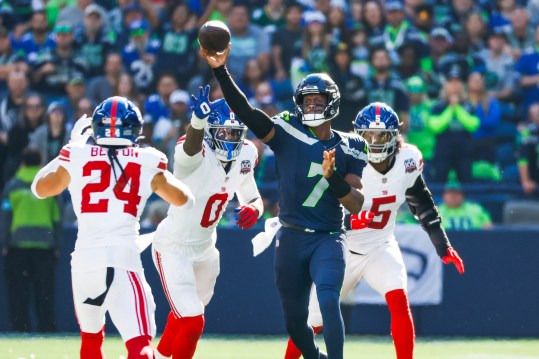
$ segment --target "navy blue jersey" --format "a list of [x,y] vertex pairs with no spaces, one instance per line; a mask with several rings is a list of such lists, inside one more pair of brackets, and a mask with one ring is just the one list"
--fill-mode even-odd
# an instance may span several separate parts
[[348,172],[362,177],[363,168],[367,165],[367,145],[362,138],[354,134],[347,134],[332,130],[333,137],[325,141],[318,140],[308,127],[304,126],[296,116],[285,111],[273,118],[275,126],[275,136],[267,143],[275,154],[278,181],[279,203],[280,209],[279,218],[288,223],[307,228],[324,231],[337,231],[341,229],[343,221],[343,210],[341,205],[322,173],[323,151],[335,148],[336,171],[344,177]]

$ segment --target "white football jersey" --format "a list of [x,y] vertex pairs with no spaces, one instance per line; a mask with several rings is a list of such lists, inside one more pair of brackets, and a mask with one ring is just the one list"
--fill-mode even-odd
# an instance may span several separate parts
[[191,209],[171,206],[165,219],[159,225],[155,233],[153,245],[155,250],[166,252],[178,252],[177,245],[204,245],[216,241],[216,228],[229,202],[236,192],[241,205],[246,204],[260,196],[255,181],[253,172],[258,158],[256,147],[249,141],[245,141],[240,153],[226,174],[223,166],[207,143],[203,141],[201,152],[191,157],[187,157],[183,148],[183,139],[179,139],[175,149],[174,175],[187,185],[192,191],[195,197],[195,206]]
[[74,270],[87,270],[111,266],[134,270],[142,268],[135,240],[139,233],[139,219],[148,198],[152,193],[151,183],[155,175],[167,170],[167,157],[156,149],[150,148],[129,147],[117,150],[117,157],[126,176],[125,180],[118,165],[114,164],[115,176],[108,154],[108,149],[103,147],[77,143],[71,143],[64,146],[60,152],[59,159],[60,165],[68,171],[71,178],[68,188],[70,192],[74,210],[78,220],[78,233],[74,251],[72,255],[72,265]]
[[412,187],[416,180],[421,174],[423,169],[423,162],[421,153],[415,146],[408,144],[403,144],[396,156],[394,165],[388,173],[382,174],[375,170],[370,163],[364,169],[362,178],[365,198],[362,210],[374,212],[375,216],[367,228],[347,232],[347,248],[358,253],[366,253],[371,249],[376,247],[381,243],[395,240],[394,232],[396,216],[399,208],[405,200],[405,193],[408,188]]

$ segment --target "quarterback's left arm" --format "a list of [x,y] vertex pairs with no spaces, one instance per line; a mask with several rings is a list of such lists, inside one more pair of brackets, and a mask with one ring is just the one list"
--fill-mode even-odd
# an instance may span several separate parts
[[236,193],[241,207],[234,208],[236,223],[241,229],[247,229],[255,225],[257,221],[262,215],[264,211],[264,206],[254,178],[253,171],[251,171]]
[[458,253],[452,246],[445,231],[441,226],[442,219],[435,204],[431,193],[427,187],[422,175],[419,175],[412,187],[408,188],[405,194],[407,203],[415,217],[420,221],[422,227],[427,233],[436,250],[437,253],[445,264],[453,263],[460,274],[464,274],[464,264]]
[[343,178],[335,169],[335,149],[328,151],[324,151],[324,159],[322,164],[323,174],[324,177],[342,205],[352,214],[358,214],[361,210],[364,201],[363,188],[361,177],[352,173],[347,173]]

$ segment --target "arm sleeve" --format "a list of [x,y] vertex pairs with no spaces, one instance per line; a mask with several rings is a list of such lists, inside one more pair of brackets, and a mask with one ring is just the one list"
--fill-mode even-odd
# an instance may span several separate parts
[[185,178],[199,167],[202,162],[203,158],[202,151],[203,153],[204,149],[193,156],[189,156],[183,149],[183,143],[178,143],[175,148],[174,161],[174,165],[175,175],[179,178]]
[[252,107],[245,96],[234,82],[224,65],[214,69],[214,73],[221,87],[227,103],[233,111],[257,137],[261,139],[267,136],[274,126],[273,122],[267,114],[260,110]]
[[36,188],[38,180],[48,173],[54,171],[59,167],[60,163],[59,157],[57,157],[54,159],[41,169],[39,171],[34,178],[32,183],[31,186],[31,190],[35,197],[39,199],[43,199],[43,197],[40,197],[37,193]]
[[442,257],[446,255],[447,250],[451,245],[445,231],[441,226],[441,218],[438,211],[431,194],[421,174],[417,179],[413,186],[408,189],[405,194],[407,203],[409,206],[411,211],[420,222],[422,227],[427,233],[439,256]]
[[428,119],[428,128],[432,131],[437,135],[443,132],[448,127],[453,115],[453,111],[451,107],[447,106],[440,114],[436,115],[431,115]]
[[456,107],[455,105],[455,114],[457,119],[463,126],[467,131],[472,132],[476,131],[479,127],[480,125],[480,121],[478,117],[470,113],[461,105],[457,105]]

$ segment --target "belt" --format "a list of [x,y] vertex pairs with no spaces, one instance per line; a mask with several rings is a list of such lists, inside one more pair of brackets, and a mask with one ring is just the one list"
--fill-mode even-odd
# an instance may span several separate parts
[[336,230],[324,230],[312,229],[285,222],[281,219],[279,219],[279,220],[283,227],[291,229],[308,233],[325,233],[327,234],[332,233],[336,233],[340,232],[340,230],[334,231]]

